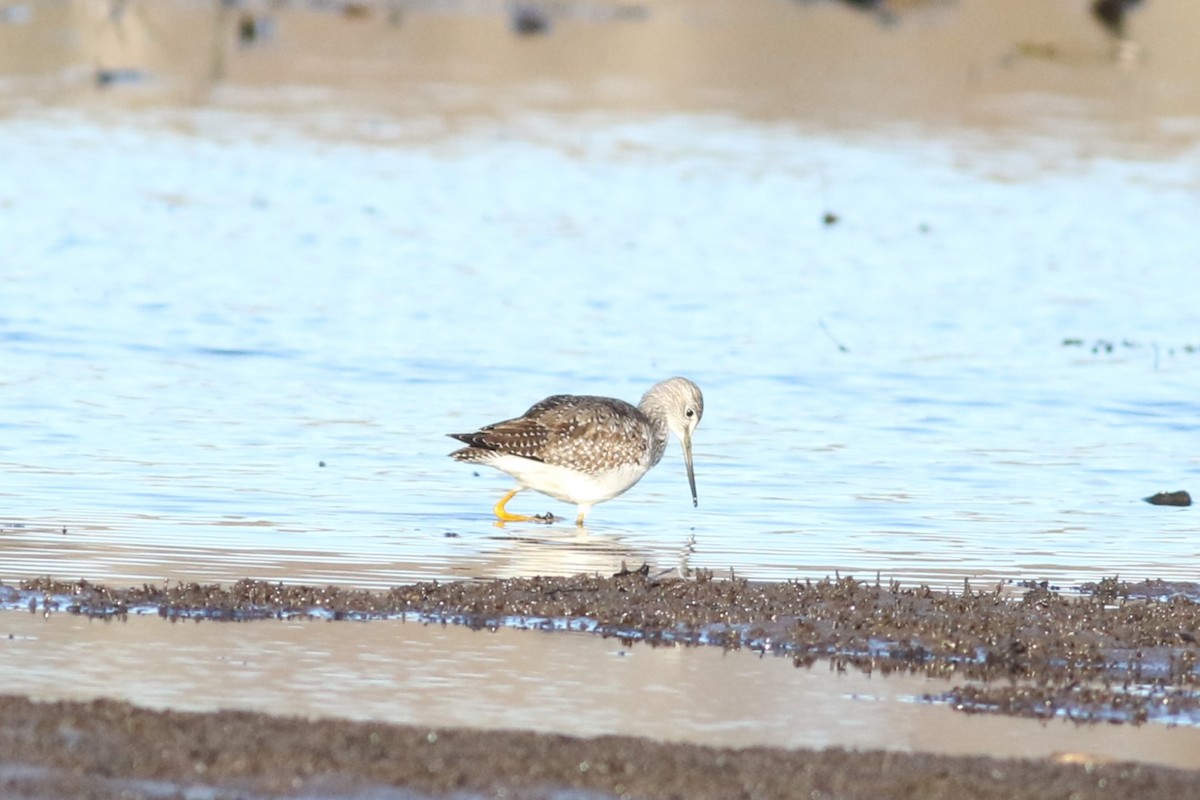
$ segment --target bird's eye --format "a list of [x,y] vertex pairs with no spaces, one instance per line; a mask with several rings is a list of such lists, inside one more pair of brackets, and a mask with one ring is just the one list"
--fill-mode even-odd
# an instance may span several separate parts
[[695,413],[694,409],[690,408],[687,408],[685,413],[688,418],[694,417]]

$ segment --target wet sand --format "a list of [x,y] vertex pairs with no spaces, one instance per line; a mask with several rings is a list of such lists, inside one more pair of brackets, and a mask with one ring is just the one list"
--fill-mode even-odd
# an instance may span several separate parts
[[477,629],[503,626],[582,630],[633,641],[742,648],[785,656],[804,666],[826,657],[838,668],[887,673],[901,669],[953,680],[957,684],[939,698],[961,711],[1114,723],[1193,719],[1200,706],[1197,634],[1200,616],[1194,585],[1106,581],[1067,596],[1041,584],[1025,589],[1017,600],[1002,585],[984,592],[968,586],[955,593],[845,578],[815,582],[760,583],[702,575],[696,580],[654,577],[639,569],[612,576],[539,577],[482,582],[424,583],[395,587],[387,592],[241,581],[230,587],[193,584],[119,589],[82,582],[28,581],[16,588],[0,585],[0,603],[46,611],[59,610],[100,617],[153,612],[163,617],[234,620],[311,616],[355,620],[411,615],[426,621],[460,623]]
[[[406,615],[480,628],[513,625],[550,629],[573,628],[645,643],[705,644],[783,653],[802,665],[827,656],[840,669],[924,671],[967,682],[947,693],[953,707],[963,710],[1134,723],[1196,708],[1195,634],[1200,618],[1193,585],[1103,583],[1078,596],[1065,596],[1041,585],[1029,588],[1016,600],[997,590],[950,593],[849,579],[769,584],[704,576],[697,580],[663,579],[635,571],[608,577],[539,578],[401,586],[385,592],[242,581],[232,586],[177,585],[126,589],[42,580],[0,587],[2,603],[37,613],[73,613],[108,618],[140,613],[171,619],[238,620],[291,617],[357,620]],[[586,739],[528,732],[446,730],[335,720],[308,720],[244,712],[193,713],[147,710],[116,701],[38,703],[13,695],[0,699],[0,786],[6,796],[153,797],[200,790],[203,796],[390,797],[830,797],[1200,797],[1194,772],[1144,765],[1114,764],[1083,754],[1065,754],[1059,763],[842,750],[724,749],[615,736]]]
[[152,711],[106,700],[89,703],[35,703],[25,698],[1,696],[0,709],[0,793],[25,798],[142,798],[146,796],[322,796],[326,798],[417,798],[421,796],[520,798],[822,798],[1199,798],[1200,786],[1193,772],[1133,764],[1054,763],[877,752],[787,751],[762,746],[740,750],[668,744],[614,735],[589,740],[535,733],[401,727],[386,724],[276,717],[237,711],[197,714],[175,711]]
[[1132,764],[1058,763],[829,750],[818,752],[755,748],[737,750],[659,743],[627,737],[577,738],[515,731],[502,733],[405,727],[332,720],[314,721],[241,712],[195,713],[152,711],[113,701],[38,703],[18,697],[0,695],[0,791],[7,797],[139,798],[144,797],[336,797],[407,798],[427,796],[533,798],[791,798],[795,797],[986,798],[1200,798],[1200,783],[1192,772]]

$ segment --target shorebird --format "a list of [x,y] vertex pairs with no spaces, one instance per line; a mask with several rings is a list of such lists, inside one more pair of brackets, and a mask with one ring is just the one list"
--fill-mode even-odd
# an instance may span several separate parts
[[500,521],[548,521],[544,518],[514,514],[506,510],[506,504],[519,492],[529,488],[577,506],[576,524],[581,526],[593,505],[617,497],[638,482],[663,456],[670,431],[681,441],[694,506],[698,504],[692,460],[692,435],[703,414],[703,396],[698,386],[687,378],[673,377],[651,386],[636,407],[620,399],[581,395],[555,395],[538,402],[519,417],[488,425],[470,433],[447,434],[469,445],[449,454],[455,460],[494,467],[514,477],[519,483],[492,508]]

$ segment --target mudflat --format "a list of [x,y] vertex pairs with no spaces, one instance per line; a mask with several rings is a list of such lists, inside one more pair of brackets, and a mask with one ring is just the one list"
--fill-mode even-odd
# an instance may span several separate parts
[[[1200,616],[1192,585],[1104,582],[1068,595],[1037,584],[1012,597],[1012,587],[951,592],[845,578],[813,582],[760,583],[705,574],[696,580],[656,577],[639,570],[613,575],[405,585],[381,592],[243,580],[230,586],[193,584],[128,588],[39,580],[0,588],[3,605],[39,613],[70,613],[110,618],[136,613],[217,621],[310,617],[349,621],[404,615],[483,628],[505,625],[579,630],[644,642],[748,648],[785,655],[802,665],[826,657],[839,669],[923,671],[963,680],[944,697],[955,710],[1133,723],[1196,707],[1196,637]],[[202,712],[156,711],[113,700],[44,702],[6,695],[0,699],[0,792],[10,797],[492,797],[533,798],[678,797],[682,798],[901,797],[925,798],[1200,797],[1195,772],[1066,753],[1045,761],[847,750],[727,749],[616,736],[581,738],[532,732],[443,729],[330,719],[316,720],[239,711]]]
[[1195,600],[1195,586],[1160,582],[1129,584],[1110,579],[1067,594],[1042,584],[1022,588],[1014,598],[1010,586],[950,592],[849,578],[767,583],[702,575],[696,580],[658,577],[639,569],[607,577],[588,575],[405,585],[381,592],[244,580],[231,585],[176,584],[122,589],[82,582],[28,581],[15,588],[0,584],[0,603],[104,617],[140,612],[175,618],[230,620],[312,616],[355,620],[411,615],[426,621],[461,623],[474,628],[515,627],[568,628],[642,642],[745,648],[790,657],[800,666],[829,658],[836,668],[886,673],[903,669],[951,679],[957,684],[938,698],[963,711],[1115,723],[1173,720],[1200,709],[1197,632],[1200,628],[1200,605]]
[[948,798],[1200,798],[1200,783],[1192,772],[1134,764],[1058,763],[839,750],[726,749],[655,742],[627,737],[578,738],[514,731],[441,730],[335,720],[308,720],[243,712],[193,713],[148,710],[114,701],[40,703],[16,696],[0,696],[0,791],[6,797],[42,798],[243,797],[416,798],[422,797],[587,798]]

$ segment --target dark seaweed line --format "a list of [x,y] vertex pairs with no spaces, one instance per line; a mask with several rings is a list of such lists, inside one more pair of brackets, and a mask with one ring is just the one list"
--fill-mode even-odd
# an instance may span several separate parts
[[477,630],[507,627],[579,631],[650,645],[707,645],[789,657],[800,667],[828,659],[832,669],[887,673],[897,670],[969,682],[929,699],[968,713],[1006,713],[1035,717],[1062,716],[1079,721],[1146,721],[1193,722],[1200,706],[1195,632],[1200,625],[1200,607],[1181,586],[1153,583],[1134,586],[1109,579],[1092,587],[1091,594],[1069,599],[1043,584],[1033,584],[1019,601],[965,587],[959,594],[847,579],[757,585],[740,579],[658,580],[641,571],[609,577],[538,578],[400,586],[385,592],[240,581],[229,587],[192,584],[115,589],[83,582],[28,581],[18,589],[0,585],[0,607],[118,619],[130,614],[155,614],[169,620],[248,621],[258,619],[358,620],[397,619],[424,624],[460,624]]

